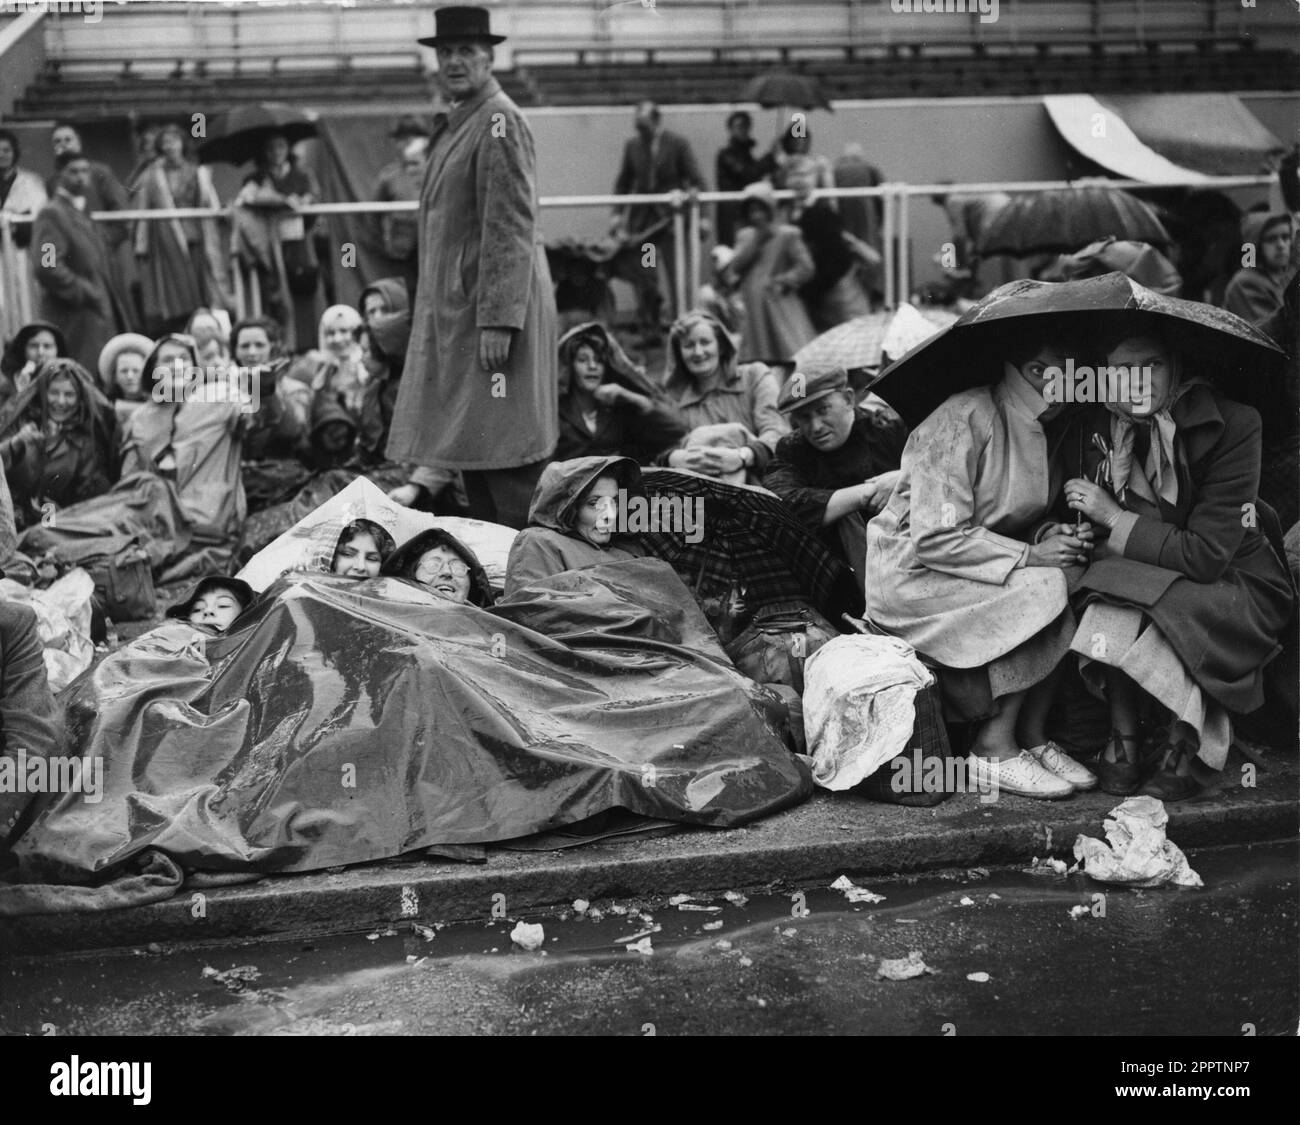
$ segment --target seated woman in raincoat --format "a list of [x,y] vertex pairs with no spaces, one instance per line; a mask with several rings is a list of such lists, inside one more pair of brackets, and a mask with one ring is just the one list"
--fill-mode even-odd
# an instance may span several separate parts
[[639,466],[627,457],[586,457],[549,464],[542,474],[531,503],[528,526],[516,535],[510,550],[505,583],[506,598],[528,583],[566,571],[633,559],[645,554],[638,544],[618,533],[619,495],[644,495]]
[[19,532],[59,509],[106,493],[118,479],[116,420],[112,406],[95,385],[92,376],[74,360],[64,358],[43,362],[29,386],[0,408],[0,456],[13,498],[15,523]]
[[559,351],[562,392],[559,402],[560,439],[554,456],[559,461],[584,456],[630,456],[645,463],[679,442],[688,430],[675,409],[647,379],[642,368],[635,366],[607,329],[596,321],[575,326],[560,340]]
[[1067,569],[1080,567],[1087,557],[1092,530],[1049,521],[1065,475],[1050,435],[1062,406],[1049,407],[1043,394],[1051,367],[1081,353],[1050,325],[1024,331],[1003,346],[1004,372],[1000,382],[954,394],[915,429],[904,447],[899,480],[885,509],[867,524],[865,595],[868,617],[878,626],[904,640],[941,667],[939,677],[948,710],[968,721],[982,721],[972,743],[970,763],[979,784],[1026,796],[1054,799],[1096,786],[1096,778],[1046,737],[1044,726],[1055,683],[1055,670],[1068,649],[1075,625],[1067,601]]
[[[1150,372],[1150,398],[1135,404],[1134,397],[1095,408],[1092,420],[1103,486],[1082,476],[1066,482],[1067,506],[1087,516],[1105,537],[1082,583],[1085,608],[1073,643],[1087,684],[1109,702],[1113,735],[1097,766],[1103,790],[1119,796],[1139,791],[1166,801],[1186,799],[1200,791],[1195,763],[1221,770],[1232,740],[1229,712],[1247,713],[1263,705],[1263,668],[1277,652],[1294,603],[1290,578],[1266,536],[1257,497],[1261,468],[1261,419],[1253,408],[1230,400],[1187,371],[1187,358],[1198,345],[1177,346],[1169,329],[1132,319],[1112,330],[1106,364]],[[1168,721],[1148,754],[1141,753],[1139,715],[1143,703],[1155,700]]]
[[433,527],[416,535],[390,556],[382,569],[383,574],[412,581],[440,597],[459,604],[471,604],[484,608],[493,606],[494,597],[487,574],[474,552],[445,530]]
[[664,386],[690,432],[675,448],[659,459],[662,464],[737,483],[759,484],[779,440],[790,432],[789,425],[777,409],[779,381],[775,373],[763,363],[736,364],[737,342],[714,316],[697,310],[681,316],[670,329],[668,347],[668,372]]
[[226,570],[246,520],[247,506],[240,473],[241,443],[250,418],[247,402],[233,401],[226,379],[210,385],[204,381],[192,339],[176,334],[161,337],[146,363],[145,377],[153,393],[128,419],[122,431],[122,473],[150,472],[173,482],[181,505],[192,526],[191,553],[183,568],[169,574],[166,581]]

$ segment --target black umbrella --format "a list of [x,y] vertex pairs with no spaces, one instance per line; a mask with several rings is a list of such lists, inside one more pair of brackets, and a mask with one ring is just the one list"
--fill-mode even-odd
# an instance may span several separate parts
[[636,534],[647,552],[668,562],[697,595],[706,598],[725,595],[734,588],[749,612],[779,602],[806,600],[832,621],[860,599],[854,589],[851,570],[815,536],[808,532],[779,498],[764,489],[730,484],[689,472],[666,469],[644,469],[641,477],[652,507],[656,498],[703,500],[702,526],[698,531],[681,526]]
[[1090,244],[1110,237],[1162,246],[1169,245],[1170,236],[1152,209],[1140,200],[1117,189],[1089,186],[1024,194],[1016,197],[992,218],[978,239],[978,250],[982,255],[1003,254],[1023,257],[1045,252],[1070,253]]
[[223,162],[237,165],[260,159],[268,137],[276,133],[284,135],[291,144],[317,135],[317,126],[310,115],[291,106],[278,103],[260,103],[239,107],[216,115],[208,125],[208,137],[198,147],[199,158],[206,163]]
[[897,410],[909,427],[914,427],[955,392],[996,382],[1002,377],[1002,362],[1008,341],[1033,318],[1047,316],[1072,322],[1063,326],[1083,334],[1112,325],[1119,314],[1139,331],[1144,320],[1173,328],[1181,351],[1197,372],[1209,376],[1233,397],[1248,401],[1257,396],[1252,386],[1278,369],[1284,354],[1267,336],[1234,314],[1210,305],[1155,293],[1117,271],[1098,277],[1059,283],[1019,280],[997,288],[962,315],[955,323],[916,347],[884,370],[871,388]]
[[791,106],[809,110],[820,108],[831,110],[831,105],[819,82],[810,76],[783,71],[772,71],[757,76],[747,82],[739,100],[756,102],[764,108]]

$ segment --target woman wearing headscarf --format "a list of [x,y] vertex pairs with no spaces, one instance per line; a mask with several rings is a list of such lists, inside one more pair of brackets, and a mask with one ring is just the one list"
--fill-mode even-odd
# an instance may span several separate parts
[[554,459],[567,460],[581,456],[626,455],[646,462],[680,441],[688,430],[674,407],[647,379],[643,368],[635,366],[609,331],[596,321],[575,326],[559,342],[561,393],[559,403],[560,435]]
[[43,321],[35,321],[23,326],[7,344],[0,359],[0,406],[16,393],[26,389],[40,366],[46,361],[68,354],[66,337],[57,325]]
[[292,365],[289,374],[310,385],[314,397],[323,393],[340,400],[351,413],[359,418],[370,374],[363,363],[362,349],[357,338],[357,330],[363,326],[362,316],[354,307],[339,304],[329,307],[321,317],[318,326],[318,346]]
[[419,533],[391,555],[383,566],[383,574],[412,581],[441,597],[458,604],[471,604],[483,608],[492,607],[494,596],[487,574],[474,552],[445,530],[433,528]]
[[[146,328],[152,336],[180,329],[196,307],[214,305],[225,307],[229,282],[216,219],[173,219],[164,221],[140,221],[135,225],[134,250],[141,278]],[[163,125],[154,142],[155,157],[135,180],[132,207],[141,210],[170,210],[178,208],[221,208],[209,169],[188,158],[185,133],[176,123]]]
[[191,567],[168,577],[172,579],[226,569],[241,535],[248,510],[240,473],[241,442],[249,417],[244,403],[229,400],[225,385],[207,388],[192,339],[172,334],[160,339],[145,364],[145,379],[151,395],[126,421],[122,434],[122,473],[152,472],[174,483],[181,506],[193,526]]
[[668,348],[668,373],[663,386],[689,431],[680,444],[658,460],[668,466],[738,483],[759,483],[779,440],[790,432],[788,423],[776,408],[780,385],[775,373],[763,363],[737,364],[737,342],[714,316],[697,310],[680,317],[670,329]]
[[1055,670],[1067,651],[1076,626],[1067,601],[1067,574],[1078,576],[1090,549],[1092,529],[1052,522],[1051,516],[1064,476],[1060,442],[1051,434],[1062,406],[1050,406],[1043,396],[1052,368],[1081,353],[1047,317],[1035,317],[1036,324],[1002,346],[1002,380],[953,394],[913,431],[903,451],[898,482],[884,510],[867,524],[865,595],[868,619],[937,664],[947,714],[976,724],[969,763],[977,784],[1029,797],[1056,799],[1096,786],[1096,778],[1046,737],[1045,724],[1054,693]]
[[797,291],[815,277],[815,265],[798,228],[779,221],[773,188],[764,181],[746,187],[741,209],[747,224],[737,235],[736,252],[723,274],[740,289],[746,312],[740,355],[749,360],[785,361],[817,335]]
[[618,522],[620,491],[625,496],[644,496],[639,465],[627,457],[584,457],[548,465],[541,476],[530,506],[528,526],[516,535],[508,557],[505,590],[507,598],[523,586],[567,570],[581,569],[640,557],[645,553],[636,542],[619,533]]
[[[1261,420],[1255,409],[1228,399],[1187,369],[1187,358],[1167,329],[1133,318],[1112,330],[1106,364],[1149,373],[1149,398],[1132,395],[1094,410],[1097,482],[1080,476],[1065,483],[1067,505],[1092,521],[1106,538],[1082,582],[1084,611],[1073,645],[1088,685],[1109,702],[1113,735],[1097,766],[1105,791],[1122,796],[1138,791],[1170,802],[1199,793],[1196,763],[1221,770],[1232,741],[1230,714],[1251,712],[1263,704],[1263,666],[1280,651],[1279,640],[1292,611],[1293,591],[1288,573],[1266,537],[1257,501],[1261,462]],[[1141,753],[1138,713],[1152,700],[1169,719],[1151,754]]]
[[89,373],[72,359],[54,359],[42,364],[30,386],[0,409],[0,456],[13,498],[16,527],[21,531],[56,510],[106,493],[118,478],[115,416],[110,402],[100,393]]

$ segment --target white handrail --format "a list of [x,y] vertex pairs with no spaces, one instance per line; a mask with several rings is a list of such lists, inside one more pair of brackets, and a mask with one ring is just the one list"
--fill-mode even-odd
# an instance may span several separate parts
[[[910,291],[910,266],[907,249],[910,235],[910,197],[952,194],[1031,193],[1097,186],[1132,190],[1183,187],[1215,190],[1272,186],[1273,175],[1214,176],[1155,185],[1130,180],[1090,179],[1079,181],[1008,181],[916,184],[893,182],[871,187],[834,188],[816,191],[819,198],[879,198],[883,201],[882,238],[884,300],[890,309]],[[673,207],[672,235],[676,249],[674,275],[670,280],[681,309],[694,302],[702,282],[702,241],[701,205],[744,200],[743,191],[677,191],[662,193],[541,196],[540,208],[623,207],[629,204],[659,204]],[[103,222],[158,222],[176,219],[228,219],[232,207],[105,211],[91,212],[91,218]],[[418,211],[418,201],[360,201],[343,203],[319,203],[295,208],[296,214],[309,215],[386,214]],[[14,292],[29,279],[7,276],[1,279]],[[31,218],[6,214],[6,227],[33,222]],[[0,258],[0,270],[14,274],[13,254]],[[795,194],[788,189],[774,192],[776,199],[791,199]]]

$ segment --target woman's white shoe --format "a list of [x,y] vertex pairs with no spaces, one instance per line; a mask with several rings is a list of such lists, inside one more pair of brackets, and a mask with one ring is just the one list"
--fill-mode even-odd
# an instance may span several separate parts
[[1072,785],[1075,790],[1085,791],[1097,788],[1098,778],[1092,772],[1066,754],[1058,744],[1050,740],[1043,745],[1029,749],[1027,753],[1031,755],[1046,769]]
[[1075,790],[1072,784],[1046,768],[1028,751],[1023,750],[1014,758],[999,760],[972,755],[968,759],[981,792],[994,788],[1000,792],[1040,799],[1061,799],[1071,796]]

